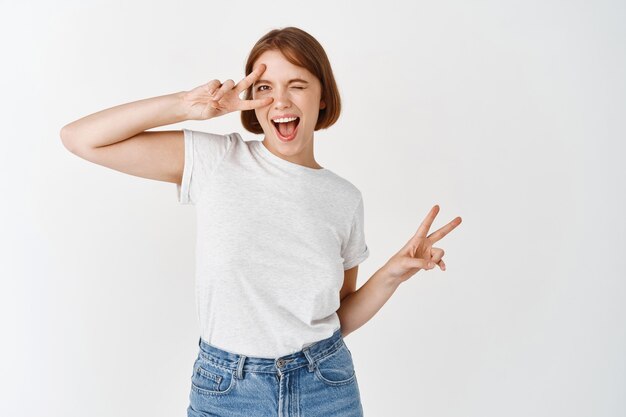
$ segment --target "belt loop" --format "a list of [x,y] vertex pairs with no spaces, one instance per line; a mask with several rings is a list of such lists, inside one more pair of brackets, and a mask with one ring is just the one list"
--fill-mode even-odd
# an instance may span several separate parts
[[303,352],[305,356],[309,363],[308,368],[309,372],[312,372],[315,368],[315,362],[312,357],[309,351],[309,347],[307,347],[303,349]]
[[238,379],[243,379],[243,369],[244,363],[246,359],[246,356],[242,354],[243,355],[240,355],[237,371],[236,375]]

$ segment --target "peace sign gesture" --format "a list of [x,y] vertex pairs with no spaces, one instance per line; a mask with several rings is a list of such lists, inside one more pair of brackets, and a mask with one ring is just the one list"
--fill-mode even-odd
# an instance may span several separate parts
[[427,234],[439,210],[439,206],[435,205],[422,222],[414,236],[410,239],[400,251],[393,256],[383,267],[390,276],[400,283],[407,280],[421,269],[431,270],[438,264],[441,270],[445,270],[445,264],[442,259],[444,253],[443,249],[433,247],[433,244],[440,240],[461,223],[461,217],[457,217],[447,224],[436,231],[427,236]]
[[183,100],[183,105],[187,114],[187,120],[205,120],[216,117],[235,111],[250,110],[268,105],[272,103],[273,97],[266,97],[261,99],[243,100],[238,96],[256,81],[266,68],[266,64],[260,64],[247,76],[235,85],[233,80],[229,79],[222,83],[216,79],[193,89],[185,94]]

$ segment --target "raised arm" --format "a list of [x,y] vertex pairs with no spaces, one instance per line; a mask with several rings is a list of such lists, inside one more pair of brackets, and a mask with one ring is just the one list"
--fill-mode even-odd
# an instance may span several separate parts
[[160,126],[181,122],[189,119],[188,110],[184,104],[185,91],[176,93],[150,98],[123,104],[88,115],[66,125],[61,129],[60,136],[64,145],[72,152],[88,150],[114,144],[123,141],[149,129]]
[[236,110],[248,110],[271,104],[272,98],[252,100],[240,100],[239,95],[254,82],[265,69],[265,65],[261,65],[236,85],[230,79],[222,83],[218,80],[213,80],[190,91],[184,91],[123,104],[91,114],[66,125],[59,132],[63,144],[69,151],[86,160],[132,175],[163,181],[180,183],[182,176],[184,160],[184,142],[182,130],[164,131],[146,131],[152,128],[176,123],[187,120],[205,120],[220,116]]

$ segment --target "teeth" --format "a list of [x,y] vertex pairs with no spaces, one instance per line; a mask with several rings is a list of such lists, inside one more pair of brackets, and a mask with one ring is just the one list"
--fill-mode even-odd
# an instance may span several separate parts
[[298,117],[293,117],[291,118],[282,118],[274,119],[272,120],[276,123],[285,123],[296,120],[297,118]]

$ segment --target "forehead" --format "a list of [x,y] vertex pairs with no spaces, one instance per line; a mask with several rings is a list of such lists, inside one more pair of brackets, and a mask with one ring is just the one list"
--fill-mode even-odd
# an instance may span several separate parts
[[292,64],[286,58],[280,51],[274,50],[269,50],[260,55],[254,63],[253,66],[253,70],[257,68],[260,64],[266,64],[266,69],[261,75],[262,79],[301,78],[307,80],[315,78],[306,68]]

